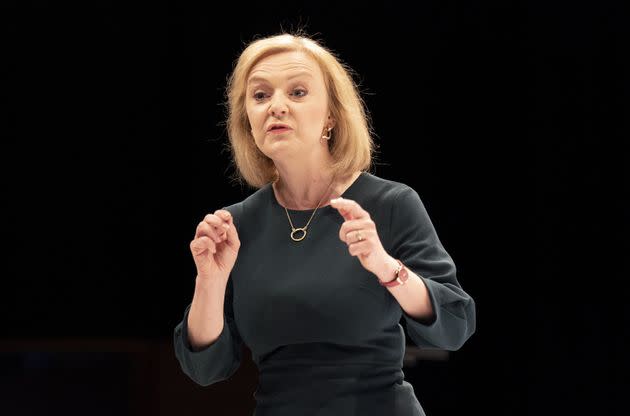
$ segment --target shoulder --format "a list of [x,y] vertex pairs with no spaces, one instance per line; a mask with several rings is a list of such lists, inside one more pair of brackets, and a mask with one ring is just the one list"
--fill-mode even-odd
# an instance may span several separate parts
[[403,231],[411,229],[411,224],[425,224],[425,217],[423,207],[418,194],[412,186],[400,180],[383,178],[372,174],[368,174],[363,177],[362,187],[356,196],[361,205],[369,212],[377,227],[379,233],[382,237],[384,246],[388,252],[395,252],[396,244],[400,244],[393,237],[392,233],[402,235]]
[[421,223],[425,223],[429,220],[427,211],[424,204],[415,188],[405,182],[393,179],[385,179],[372,174],[369,174],[364,177],[365,181],[357,198],[372,217],[388,225],[388,230],[397,223],[408,224],[412,221],[417,221]]
[[[416,191],[409,185],[401,181],[390,178],[384,178],[365,171],[361,177],[361,180],[348,196],[349,199],[355,199],[363,209],[367,211],[372,219],[378,224],[384,228],[384,233],[390,228],[393,217],[400,218],[405,216],[414,210],[413,205],[416,205],[413,199],[417,197]],[[407,197],[412,195],[412,199]]]
[[409,195],[414,196],[418,195],[415,189],[406,183],[393,179],[384,178],[368,172],[364,172],[362,185],[359,192],[364,202],[369,204],[374,203],[381,205],[386,204],[392,204],[401,198],[404,198]]
[[251,194],[240,201],[227,205],[222,208],[230,212],[234,219],[236,225],[238,228],[239,223],[245,212],[258,211],[263,204],[268,202],[268,193],[271,192],[271,184],[269,183],[258,189]]

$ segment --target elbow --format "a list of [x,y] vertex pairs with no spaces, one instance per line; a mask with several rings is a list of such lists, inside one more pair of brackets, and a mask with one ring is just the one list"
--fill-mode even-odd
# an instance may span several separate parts
[[209,377],[207,374],[204,378],[204,376],[194,375],[190,374],[189,376],[193,382],[194,381],[197,384],[203,387],[206,387],[224,380],[227,378],[216,377],[218,376],[213,377]]
[[476,330],[476,321],[475,304],[471,297],[471,300],[466,309],[465,316],[464,318],[459,320],[459,324],[456,331],[454,331],[455,336],[453,337],[452,341],[448,347],[448,351],[456,351],[462,348],[465,343],[469,340]]
[[475,330],[473,325],[471,329],[467,328],[461,332],[457,338],[453,339],[451,343],[450,343],[444,347],[447,350],[452,351],[456,351],[460,350],[463,346],[473,334]]
[[198,385],[206,387],[224,380],[228,379],[231,375],[232,372],[224,373],[220,373],[212,370],[208,368],[197,367],[190,363],[179,363],[183,373],[191,380]]
[[471,300],[465,308],[461,309],[456,313],[450,309],[441,308],[437,313],[437,320],[428,326],[420,326],[414,323],[410,334],[414,342],[420,347],[435,348],[450,351],[459,351],[470,338],[476,330],[476,318],[474,301]]
[[205,387],[212,385],[215,381],[210,377],[206,376],[202,376],[193,372],[187,372],[185,368],[183,367],[182,366],[182,370],[188,377],[191,380],[196,384]]

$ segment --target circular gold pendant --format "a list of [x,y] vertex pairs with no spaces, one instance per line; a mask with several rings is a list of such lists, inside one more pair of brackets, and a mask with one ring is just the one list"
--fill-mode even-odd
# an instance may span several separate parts
[[[306,235],[306,228],[295,228],[291,233],[291,238],[295,241],[300,241],[304,239]],[[296,238],[294,237],[294,233],[299,232],[297,231],[301,231],[303,234],[300,238]]]

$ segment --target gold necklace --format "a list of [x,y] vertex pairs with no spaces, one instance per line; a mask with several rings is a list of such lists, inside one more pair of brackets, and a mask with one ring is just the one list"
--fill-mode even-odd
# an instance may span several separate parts
[[[321,204],[327,192],[325,192],[321,199],[316,208],[313,212],[307,223],[304,227],[299,228],[295,228],[292,222],[286,207],[284,207],[290,224],[292,229],[290,236],[292,240],[298,242],[304,239],[307,233],[307,229],[315,213]],[[303,232],[302,236],[298,238],[294,237],[294,234],[299,231]],[[333,176],[333,180],[330,184],[326,191],[330,188],[335,179]]]

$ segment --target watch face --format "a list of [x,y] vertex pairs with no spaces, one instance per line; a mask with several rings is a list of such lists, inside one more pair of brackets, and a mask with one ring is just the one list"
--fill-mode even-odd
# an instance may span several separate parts
[[403,284],[408,278],[408,271],[406,267],[399,261],[401,260],[397,260],[400,269],[397,274],[395,279],[386,283],[383,282],[379,280],[381,284],[381,285],[389,287],[393,286],[397,286]]
[[399,278],[404,281],[407,280],[408,276],[407,269],[404,265],[399,273]]

